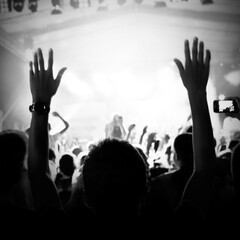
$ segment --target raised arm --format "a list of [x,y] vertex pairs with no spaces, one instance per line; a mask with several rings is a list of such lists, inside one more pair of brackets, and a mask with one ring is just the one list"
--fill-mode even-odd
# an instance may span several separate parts
[[142,133],[139,140],[139,144],[142,145],[144,135],[146,134],[148,126],[145,126],[142,131]]
[[174,59],[179,71],[183,84],[187,90],[191,109],[193,128],[193,138],[194,160],[194,171],[185,189],[182,200],[187,200],[198,206],[205,215],[207,211],[212,188],[211,187],[213,179],[214,165],[215,161],[214,140],[212,126],[207,101],[207,94],[206,89],[209,76],[211,54],[209,50],[204,51],[204,43],[201,41],[198,45],[198,40],[196,37],[193,42],[192,51],[190,55],[189,43],[186,39],[184,48],[185,50],[185,68],[179,59]]
[[156,140],[156,134],[158,133],[155,132],[153,132],[149,134],[147,140],[146,153],[149,158],[150,150],[153,142],[154,143]]
[[68,127],[69,129],[69,123],[57,112],[55,111],[51,114],[54,116],[59,118],[64,124],[64,128],[58,133],[56,134],[62,134],[67,131]]
[[127,135],[126,137],[127,134],[125,128],[123,124],[123,120],[122,116],[119,116],[118,124],[121,130],[122,135],[122,139],[126,139]]
[[135,124],[131,124],[128,128],[128,132],[126,137],[126,141],[129,141],[129,139],[133,129],[134,129],[136,125]]
[[55,186],[49,174],[48,155],[49,148],[48,144],[48,122],[51,100],[57,91],[63,74],[66,68],[62,68],[58,73],[56,79],[54,79],[52,70],[53,62],[53,52],[50,48],[48,62],[48,67],[45,71],[43,54],[40,48],[34,54],[34,61],[30,63],[29,78],[30,76],[30,87],[33,105],[29,106],[32,113],[30,130],[29,135],[29,151],[28,160],[29,176],[31,183],[35,205],[36,209],[42,209],[50,205],[60,204]]

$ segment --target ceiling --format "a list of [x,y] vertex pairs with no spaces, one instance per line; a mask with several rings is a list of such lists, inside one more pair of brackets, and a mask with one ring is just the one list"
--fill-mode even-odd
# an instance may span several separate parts
[[[212,51],[212,65],[217,67],[226,65],[238,69],[240,65],[240,0],[214,0],[214,4],[202,4],[200,0],[176,1],[163,1],[167,5],[163,7],[155,7],[155,0],[144,0],[140,6],[129,0],[125,5],[120,7],[116,1],[108,1],[108,10],[100,12],[96,10],[100,4],[95,0],[89,9],[74,9],[67,4],[64,5],[62,15],[51,15],[52,5],[47,1],[38,1],[38,12],[32,13],[28,10],[26,5],[22,13],[0,13],[0,44],[25,61],[32,59],[32,52],[40,46],[46,55],[49,48],[53,48],[56,72],[60,67],[66,66],[68,69],[65,75],[59,95],[54,107],[66,116],[73,126],[79,126],[79,117],[75,118],[76,112],[81,114],[82,131],[95,132],[100,136],[104,125],[114,111],[119,111],[125,115],[127,122],[138,121],[142,123],[149,120],[149,116],[142,117],[140,103],[142,107],[146,107],[159,100],[155,91],[160,91],[163,86],[156,83],[159,78],[165,77],[162,69],[172,68],[176,71],[171,61],[176,57],[183,60],[183,43],[185,39],[191,40],[196,36],[205,42],[205,46]],[[160,118],[150,114],[154,107],[148,111],[156,126]],[[94,128],[95,121],[99,121],[99,129]],[[80,106],[79,101],[85,103]],[[160,93],[164,96],[164,90]]]
[[[134,0],[128,0],[125,5],[119,6],[116,1],[105,1],[108,5],[108,11],[102,12],[97,11],[99,4],[98,0],[91,0],[91,7],[86,9],[74,9],[69,5],[68,1],[63,1],[62,14],[58,15],[51,15],[52,6],[50,1],[39,0],[38,3],[38,11],[34,13],[30,12],[26,0],[23,11],[19,13],[15,11],[0,14],[1,44],[16,54],[26,57],[26,48],[34,49],[39,46],[55,44],[59,44],[71,38],[78,38],[82,39],[89,35],[103,34],[114,29],[117,32],[124,30],[131,25],[132,28],[138,29],[142,27],[149,28],[155,28],[154,31],[162,31],[163,37],[167,42],[171,38],[176,36],[180,40],[193,34],[197,35],[209,44],[213,43],[211,50],[216,52],[216,59],[224,58],[226,61],[239,60],[240,36],[240,2],[237,0],[216,0],[211,4],[202,4],[200,0],[190,0],[186,1],[172,0],[160,1],[165,3],[165,7],[154,7],[156,0],[146,0],[139,4],[134,4]],[[168,29],[172,32],[169,33]]]

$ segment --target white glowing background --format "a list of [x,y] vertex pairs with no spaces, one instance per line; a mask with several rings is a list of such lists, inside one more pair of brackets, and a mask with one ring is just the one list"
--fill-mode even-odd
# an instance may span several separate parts
[[[119,7],[116,1],[108,1],[110,10],[103,14],[96,12],[99,0],[94,0],[92,8],[88,10],[75,10],[65,5],[64,14],[52,16],[50,12],[51,3],[46,1],[39,1],[39,12],[31,15],[27,14],[22,17],[7,21],[2,24],[2,28],[13,37],[18,37],[17,41],[24,43],[24,35],[33,37],[33,48],[25,48],[25,58],[32,59],[32,53],[36,48],[41,47],[46,58],[50,47],[54,49],[54,75],[61,67],[67,67],[59,90],[52,102],[51,111],[58,111],[70,124],[67,135],[94,140],[104,137],[104,126],[111,120],[114,113],[122,114],[126,128],[132,123],[136,124],[136,133],[140,134],[144,126],[148,125],[148,131],[167,132],[173,135],[179,127],[185,123],[190,113],[186,90],[183,86],[177,69],[173,62],[176,57],[183,61],[184,57],[183,43],[185,39],[191,40],[197,35],[212,52],[212,66],[216,66],[219,62],[232,63],[239,57],[239,21],[232,19],[239,14],[238,8],[239,4],[224,0],[215,0],[214,4],[204,5],[198,0],[184,1],[167,1],[167,8],[154,9],[154,0],[145,0],[139,8],[134,5],[132,0],[127,1],[129,7],[123,8]],[[210,112],[215,133],[217,134],[220,122],[218,114],[213,113],[212,101],[218,98],[215,87],[216,81],[221,81],[212,74],[208,86],[208,98]],[[239,68],[237,62],[231,72],[226,75],[223,81],[237,88],[239,84]],[[24,110],[19,114],[30,116],[25,106],[31,101],[29,90],[27,84],[24,99],[20,96],[14,103],[12,107],[22,104]],[[61,121],[50,115],[50,121],[55,133],[63,127]],[[28,75],[28,67],[26,63],[26,75]],[[7,37],[5,43],[9,47]],[[12,49],[17,52],[17,46]],[[222,93],[226,95],[225,90],[217,94]]]
[[[71,28],[65,30],[38,36],[34,40],[35,48],[41,47],[46,57],[49,47],[53,48],[55,61],[54,70],[55,76],[60,68],[66,66],[67,70],[64,75],[59,91],[52,104],[52,111],[58,111],[70,124],[69,134],[94,139],[104,138],[104,126],[111,120],[113,113],[122,114],[126,128],[134,122],[137,126],[136,131],[140,134],[145,125],[149,126],[149,131],[156,131],[160,133],[167,132],[174,135],[178,128],[185,123],[190,113],[186,90],[183,86],[176,67],[172,61],[175,56],[183,61],[183,42],[185,38],[193,39],[195,32],[189,32],[175,26],[176,22],[172,20],[172,26],[163,24],[170,21],[165,17],[161,18],[142,14],[140,16],[128,15],[123,17]],[[51,117],[53,132],[63,128],[62,123],[53,117]],[[210,98],[215,99],[215,91],[211,89]]]

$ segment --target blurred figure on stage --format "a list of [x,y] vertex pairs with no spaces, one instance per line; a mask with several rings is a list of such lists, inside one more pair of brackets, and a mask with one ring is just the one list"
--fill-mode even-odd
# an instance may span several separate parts
[[123,124],[123,117],[118,115],[119,114],[115,114],[112,121],[106,125],[105,130],[105,137],[108,138],[113,138],[121,140],[125,140],[126,136],[126,132],[124,127]]

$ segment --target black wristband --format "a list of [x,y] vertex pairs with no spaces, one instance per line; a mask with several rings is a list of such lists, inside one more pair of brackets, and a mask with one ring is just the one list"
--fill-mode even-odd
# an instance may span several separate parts
[[43,102],[36,102],[29,106],[29,111],[31,112],[35,112],[39,114],[48,114],[50,110],[50,106],[47,104]]

